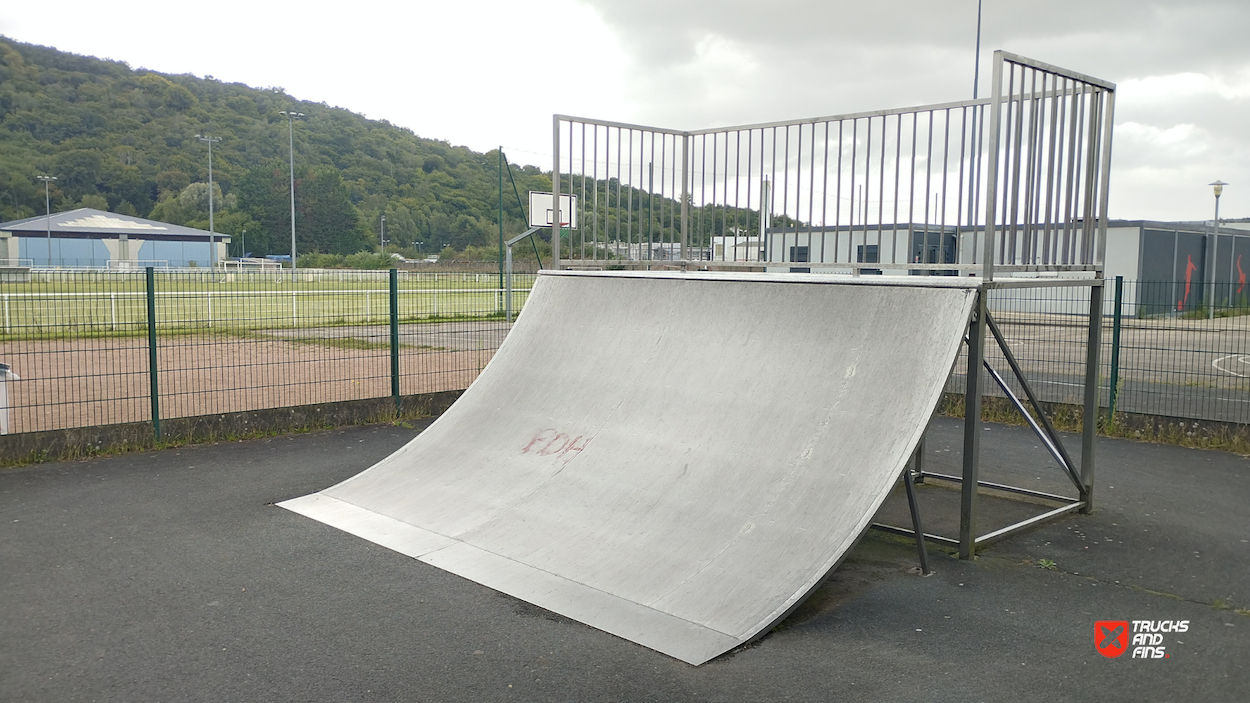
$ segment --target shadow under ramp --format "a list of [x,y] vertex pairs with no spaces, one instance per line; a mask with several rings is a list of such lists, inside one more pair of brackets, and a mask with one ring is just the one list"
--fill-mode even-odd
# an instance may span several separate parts
[[449,410],[413,441],[372,468],[322,492],[284,502],[282,506],[432,565],[696,665],[764,634],[818,585],[860,537],[889,493],[930,419],[965,333],[978,284],[953,278],[873,277],[873,281],[823,275],[543,272],[514,328],[478,379]]

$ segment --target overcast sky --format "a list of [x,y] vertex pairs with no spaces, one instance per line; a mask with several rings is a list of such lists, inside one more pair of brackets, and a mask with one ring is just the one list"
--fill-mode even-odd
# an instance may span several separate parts
[[[969,98],[972,92],[977,0],[865,2],[705,0],[487,0],[278,4],[221,0],[206,7],[145,0],[60,0],[54,3],[6,3],[0,11],[0,35],[169,73],[190,73],[259,87],[280,86],[299,99],[323,102],[411,128],[415,133],[483,151],[502,144],[513,160],[550,167],[551,114],[555,112],[683,129],[843,113]],[[991,51],[998,47],[1118,83],[1111,200],[1112,217],[1209,220],[1213,205],[1210,181],[1229,181],[1221,205],[1221,217],[1250,217],[1250,3],[1245,0],[985,0],[982,32],[982,96],[987,89]]]

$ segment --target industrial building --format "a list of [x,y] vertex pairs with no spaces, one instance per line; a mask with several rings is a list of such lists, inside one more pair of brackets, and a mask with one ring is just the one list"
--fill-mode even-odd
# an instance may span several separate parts
[[[1121,275],[1126,280],[1138,282],[1124,302],[1126,314],[1136,314],[1138,307],[1151,312],[1170,310],[1184,312],[1204,307],[1213,295],[1216,306],[1247,306],[1246,276],[1250,271],[1250,233],[1243,225],[1223,224],[1216,235],[1210,223],[1137,220],[1112,220],[1108,222],[1104,274],[1109,280]],[[756,254],[775,263],[769,270],[781,271],[807,269],[836,273],[838,266],[820,267],[820,263],[851,260],[863,263],[904,260],[918,264],[954,263],[959,248],[964,250],[961,261],[978,261],[984,228],[902,223],[864,226],[776,228],[767,230],[762,248],[757,238],[715,238],[716,258],[751,260]],[[1062,263],[1064,233],[1044,234],[1039,226],[1037,236],[1039,252],[1051,241],[1046,257]],[[870,270],[863,273],[956,274],[931,265],[912,269]],[[1006,258],[1019,260],[1023,252],[1009,252]],[[1015,275],[1048,275],[1045,270]],[[788,268],[775,267],[776,262],[787,262]],[[1081,272],[1068,271],[1065,276],[1080,276]],[[796,267],[791,264],[817,264]]]
[[[226,258],[229,235],[88,208],[0,223],[0,258],[10,267],[58,267],[137,268],[148,266],[165,267],[207,267]],[[212,255],[210,246],[216,249],[216,257]]]

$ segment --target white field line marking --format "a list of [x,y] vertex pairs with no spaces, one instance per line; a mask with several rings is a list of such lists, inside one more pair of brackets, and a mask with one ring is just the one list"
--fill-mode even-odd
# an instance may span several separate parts
[[1220,357],[1212,361],[1212,366],[1218,370],[1239,377],[1250,377],[1250,374],[1239,373],[1230,369],[1225,368],[1219,364],[1224,360],[1236,357],[1237,362],[1243,364],[1250,364],[1250,355],[1229,354]]

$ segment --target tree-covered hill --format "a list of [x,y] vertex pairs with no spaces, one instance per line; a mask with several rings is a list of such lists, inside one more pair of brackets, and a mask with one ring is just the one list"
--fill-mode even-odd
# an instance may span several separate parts
[[[56,176],[51,193],[53,211],[87,206],[202,228],[208,228],[208,146],[195,137],[202,134],[222,139],[213,146],[215,229],[236,235],[232,253],[238,254],[239,234],[246,230],[247,250],[257,255],[290,251],[288,121],[278,111],[291,110],[307,115],[294,123],[297,228],[299,251],[347,254],[377,246],[379,217],[385,213],[387,242],[408,249],[424,241],[423,251],[493,245],[498,233],[497,152],[481,154],[338,108],[296,100],[279,88],[260,89],[187,75],[169,75],[0,38],[0,222],[44,213],[44,191],[37,174]],[[532,166],[513,171],[520,191],[550,189],[550,178]],[[523,215],[513,196],[504,199],[506,233],[523,229]]]

